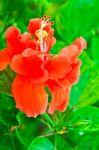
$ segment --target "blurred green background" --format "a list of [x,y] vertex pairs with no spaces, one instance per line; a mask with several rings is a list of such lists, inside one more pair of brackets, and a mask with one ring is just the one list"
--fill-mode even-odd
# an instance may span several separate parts
[[[57,41],[53,48],[51,49],[51,53],[57,54],[61,49],[67,45],[71,44],[74,39],[78,37],[83,36],[87,40],[88,46],[86,50],[84,50],[80,57],[82,61],[80,81],[77,84],[73,86],[70,97],[70,103],[65,113],[56,112],[56,114],[51,117],[56,123],[56,126],[50,129],[45,125],[44,126],[44,121],[49,121],[48,117],[40,116],[34,119],[32,118],[28,118],[21,112],[15,108],[15,104],[12,97],[10,95],[10,91],[11,81],[8,81],[3,71],[0,74],[0,150],[99,150],[99,1],[97,0],[0,0],[0,49],[3,49],[6,45],[5,38],[4,34],[7,28],[12,25],[19,27],[22,33],[27,31],[27,26],[31,18],[41,17],[44,15],[51,16],[54,23],[53,27],[55,30],[55,36]],[[7,68],[9,74],[13,79],[11,70]],[[55,115],[57,116],[55,121]],[[44,133],[45,137],[43,136],[41,137]]]

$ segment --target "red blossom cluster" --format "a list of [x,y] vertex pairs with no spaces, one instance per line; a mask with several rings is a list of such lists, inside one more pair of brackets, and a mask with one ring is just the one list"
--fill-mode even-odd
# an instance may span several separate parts
[[17,74],[12,84],[12,94],[14,98],[16,103],[16,107],[25,113],[27,116],[32,117],[36,117],[36,116],[45,112],[47,108],[48,104],[48,95],[45,89],[46,85],[48,87],[52,95],[52,99],[49,105],[48,112],[51,114],[56,110],[63,112],[66,108],[68,104],[69,99],[69,95],[71,87],[74,84],[78,81],[80,73],[80,68],[81,62],[78,58],[82,51],[82,49],[86,48],[86,41],[81,37],[76,39],[71,45],[64,48],[56,55],[50,54],[48,53],[51,48],[55,42],[56,40],[53,34],[55,32],[54,31],[51,27],[53,23],[51,22],[49,17],[44,17],[42,18],[38,18],[30,20],[30,22],[28,26],[29,33],[27,32],[21,34],[19,29],[18,29],[14,26],[8,28],[6,32],[6,35],[7,47],[1,51],[0,52],[0,71],[1,71],[6,68],[7,64],[8,66],[9,64],[13,71]]

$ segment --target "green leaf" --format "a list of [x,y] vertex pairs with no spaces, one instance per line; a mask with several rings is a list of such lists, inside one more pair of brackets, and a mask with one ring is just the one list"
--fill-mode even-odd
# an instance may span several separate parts
[[92,149],[97,150],[99,149],[99,141],[98,143],[99,139],[99,131],[92,133],[89,134],[89,133],[84,136],[83,135],[79,143],[76,147],[76,150],[88,150]]
[[7,147],[4,145],[0,145],[0,149],[3,150],[12,150],[12,149]]
[[80,94],[79,100],[76,106],[74,107],[80,107],[88,105],[91,105],[97,102],[98,100],[99,102],[99,93],[97,91],[99,88],[99,83],[98,85],[99,79],[99,74],[97,71],[96,73],[94,69],[90,74],[90,76],[89,77],[85,88],[81,95]]
[[[87,150],[94,148],[94,147],[98,148],[99,144],[97,142],[93,142],[98,140],[96,139],[99,139],[99,118],[98,120],[99,116],[99,108],[94,107],[90,106],[86,106],[88,107],[84,107],[79,109],[74,109],[74,111],[71,111],[73,112],[69,115],[69,119],[68,121],[70,125],[69,127],[68,125],[67,140],[71,145],[71,142],[73,146],[79,150],[81,147],[81,150],[86,147],[86,149],[89,149]],[[86,146],[83,145],[85,144]],[[89,143],[91,144],[88,144]]]
[[93,62],[89,57],[86,52],[83,52],[83,53],[80,58],[82,59],[81,73],[80,78],[77,84],[73,86],[72,90],[71,91],[71,95],[70,99],[71,104],[77,107],[85,106],[87,105],[91,105],[95,103],[99,100],[99,95],[97,91],[99,88],[99,83],[98,85],[99,79],[99,74],[95,68],[95,66]]
[[98,69],[99,63],[99,34],[98,36],[94,36],[92,39],[92,43],[91,47],[92,57],[93,60],[97,66]]
[[[94,30],[95,32],[98,27],[99,23],[99,17],[98,13],[97,13],[99,9],[99,5],[97,5],[98,0],[90,0],[92,1],[86,0],[68,0],[70,1],[66,1],[66,2],[61,8],[56,15],[55,23],[55,27],[57,31],[60,35],[61,38],[68,43],[72,42],[76,37],[83,36],[88,39],[91,35],[92,37],[92,31]],[[97,23],[96,21],[97,19]],[[93,10],[95,11],[92,11]]]
[[24,143],[24,146],[28,147],[28,146],[35,137],[36,136],[38,135],[39,126],[39,122],[35,119],[34,118],[30,118],[26,117],[26,115],[21,112],[19,112],[17,116],[18,122],[19,122],[19,126],[16,131],[16,133],[19,139],[22,143],[23,145]]
[[49,5],[47,1],[48,0],[41,0],[43,1],[39,0],[38,0],[36,4],[36,8],[37,7],[39,12],[39,16],[42,17],[45,13],[48,8],[48,4]]
[[54,150],[54,147],[52,143],[46,138],[42,137],[39,137],[35,139],[31,144],[28,149],[29,150]]
[[65,150],[65,148],[68,150],[73,150],[73,149],[66,139],[65,140],[66,136],[65,135],[61,136],[63,135],[56,135],[55,137],[55,141],[56,149],[59,150]]
[[13,126],[18,124],[16,117],[17,111],[16,107],[15,109],[15,104],[13,99],[10,97],[4,94],[0,94],[0,122],[1,122],[6,125],[8,126],[11,125],[12,126],[13,124]]
[[63,3],[67,1],[65,0],[60,0],[62,1],[58,0],[46,0],[49,2],[62,4]]
[[24,147],[20,142],[16,136],[14,130],[11,129],[16,126],[7,126],[3,124],[0,122],[0,150],[13,150],[18,149],[19,150],[23,150]]
[[[98,120],[99,116],[99,108],[90,106],[88,106],[78,109],[74,109],[74,111],[70,114],[69,119],[72,124],[74,124],[73,126],[77,127],[75,126],[80,126],[82,127],[82,131],[90,131],[88,132],[93,131],[91,132],[95,131],[91,129],[94,129],[99,130],[99,118]],[[89,125],[88,128],[84,128],[84,124],[85,126]]]
[[66,46],[66,43],[62,41],[57,40],[55,44],[52,48],[50,52],[52,54],[58,54],[59,51],[62,51],[60,50]]
[[8,67],[6,69],[1,72],[0,73],[0,91],[1,93],[5,93],[10,96],[11,96],[11,88],[12,82],[15,76],[15,74],[11,69],[8,65]]
[[57,10],[59,10],[61,6],[60,3],[51,3],[51,1],[47,7],[47,10],[45,11],[45,15],[49,16],[49,15],[53,17],[54,18],[57,12]]

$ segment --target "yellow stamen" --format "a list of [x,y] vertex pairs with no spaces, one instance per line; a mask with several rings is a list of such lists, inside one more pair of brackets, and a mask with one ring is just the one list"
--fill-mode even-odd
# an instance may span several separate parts
[[41,42],[42,40],[43,38],[43,40],[48,37],[48,33],[44,30],[39,29],[41,30],[37,30],[35,34],[38,38],[38,41]]
[[46,42],[48,35],[48,34],[46,30],[44,30],[44,26],[45,27],[50,24],[51,24],[50,21],[51,18],[47,17],[49,18],[46,17],[43,17],[42,20],[40,29],[35,32],[36,37],[38,38],[38,42],[40,43],[40,47],[42,52],[46,51],[47,47],[45,40]]

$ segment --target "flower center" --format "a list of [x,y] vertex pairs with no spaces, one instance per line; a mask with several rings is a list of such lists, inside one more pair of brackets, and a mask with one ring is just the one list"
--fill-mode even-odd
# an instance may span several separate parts
[[47,47],[46,42],[48,36],[48,32],[43,28],[46,27],[48,25],[50,25],[54,23],[49,21],[52,19],[49,17],[44,16],[42,19],[41,24],[41,25],[40,29],[35,32],[36,37],[37,36],[39,44],[40,42],[40,47],[42,52],[46,52]]
[[43,40],[41,39],[46,40],[47,36],[48,38],[48,34],[45,30],[39,29],[41,30],[37,30],[35,34],[38,38],[38,42],[41,42]]

